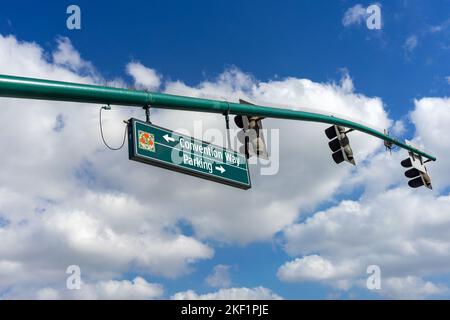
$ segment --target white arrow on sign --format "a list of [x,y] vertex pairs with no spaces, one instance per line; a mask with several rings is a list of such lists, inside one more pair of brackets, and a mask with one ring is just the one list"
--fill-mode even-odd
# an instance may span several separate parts
[[220,165],[221,166],[216,166],[215,169],[221,172],[222,175],[226,170]]
[[175,140],[175,139],[171,137],[167,134],[166,133],[163,137],[166,141],[167,142],[171,141],[172,142],[176,141]]

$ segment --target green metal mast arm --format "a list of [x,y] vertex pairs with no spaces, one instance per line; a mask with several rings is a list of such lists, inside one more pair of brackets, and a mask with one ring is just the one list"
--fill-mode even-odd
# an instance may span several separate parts
[[62,101],[132,106],[137,106],[141,107],[150,105],[155,108],[159,108],[216,113],[223,113],[227,111],[231,114],[237,114],[272,118],[318,122],[332,124],[354,129],[376,137],[431,160],[436,161],[435,157],[409,145],[371,128],[355,122],[332,116],[309,112],[254,105],[248,105],[223,101],[197,98],[127,89],[55,81],[39,79],[0,75],[0,97],[5,97]]

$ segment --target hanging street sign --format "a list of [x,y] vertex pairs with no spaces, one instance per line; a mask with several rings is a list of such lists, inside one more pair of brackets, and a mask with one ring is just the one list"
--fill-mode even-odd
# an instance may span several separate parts
[[225,184],[243,189],[247,189],[251,188],[251,184],[247,160],[245,156],[235,151],[214,145],[207,142],[190,137],[137,119],[131,118],[128,123],[129,159],[153,165],[167,169],[187,174]]

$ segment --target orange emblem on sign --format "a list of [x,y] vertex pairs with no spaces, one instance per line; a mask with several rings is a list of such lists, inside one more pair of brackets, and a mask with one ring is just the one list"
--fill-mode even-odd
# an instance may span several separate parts
[[155,151],[155,148],[154,135],[144,131],[140,131],[139,129],[138,133],[139,143],[139,148],[150,151]]

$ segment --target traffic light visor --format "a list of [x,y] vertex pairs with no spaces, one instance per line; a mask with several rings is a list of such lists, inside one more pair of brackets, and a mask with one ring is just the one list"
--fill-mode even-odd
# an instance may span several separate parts
[[325,131],[325,133],[328,138],[328,139],[332,139],[336,137],[337,137],[337,133],[335,127],[336,126],[334,126],[327,128]]

